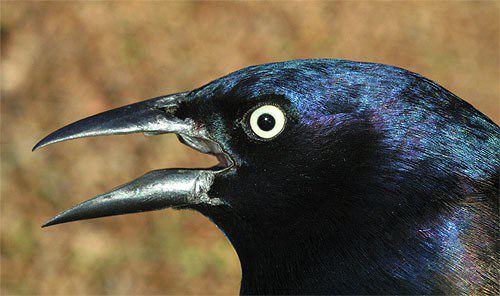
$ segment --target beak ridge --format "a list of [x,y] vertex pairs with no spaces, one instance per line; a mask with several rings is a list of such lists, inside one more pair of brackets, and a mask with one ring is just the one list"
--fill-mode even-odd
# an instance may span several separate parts
[[150,172],[135,180],[119,187],[107,193],[99,195],[59,214],[41,226],[44,227],[74,221],[117,215],[149,211],[159,210],[170,207],[182,207],[202,203],[209,200],[213,203],[218,201],[218,199],[209,199],[207,193],[213,181],[214,175],[213,171],[203,170],[164,169]]
[[178,119],[171,114],[177,107],[180,102],[186,98],[186,93],[179,93],[177,94],[155,98],[114,109],[97,114],[83,119],[63,127],[50,134],[37,143],[32,150],[33,151],[48,145],[59,142],[78,138],[111,135],[125,134],[142,132],[148,134],[173,133],[180,133],[192,130],[192,123]]

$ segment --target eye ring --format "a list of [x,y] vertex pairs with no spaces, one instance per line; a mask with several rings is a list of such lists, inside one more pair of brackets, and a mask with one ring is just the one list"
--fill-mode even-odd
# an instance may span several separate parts
[[250,128],[254,135],[260,139],[269,140],[275,137],[281,133],[285,127],[286,119],[285,113],[278,107],[274,105],[263,105],[250,112],[249,123]]

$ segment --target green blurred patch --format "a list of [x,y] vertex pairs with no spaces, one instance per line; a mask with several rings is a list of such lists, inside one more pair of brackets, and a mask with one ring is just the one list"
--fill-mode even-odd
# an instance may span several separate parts
[[143,47],[139,41],[132,36],[127,36],[120,45],[119,49],[119,53],[122,60],[127,63],[132,64],[136,64],[140,62],[144,55],[144,51]]
[[223,252],[226,251],[225,248],[221,248],[220,244],[214,243],[216,244],[208,245],[205,247],[198,247],[184,246],[179,258],[179,263],[182,269],[183,274],[189,278],[193,279],[206,274],[214,272],[213,276],[220,277],[226,273],[227,273],[228,264],[227,260],[224,256]]
[[35,228],[30,221],[22,221],[21,219],[20,223],[13,223],[9,226],[13,228],[11,230],[2,232],[2,247],[1,249],[2,257],[10,258],[14,257],[21,258],[29,258],[33,256],[36,251],[37,247],[37,234],[35,234]]

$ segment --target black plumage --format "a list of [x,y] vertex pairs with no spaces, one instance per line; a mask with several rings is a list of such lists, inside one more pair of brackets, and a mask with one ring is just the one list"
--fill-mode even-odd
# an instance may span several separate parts
[[248,67],[192,91],[153,99],[102,113],[67,126],[46,137],[34,149],[59,141],[89,136],[137,132],[152,134],[176,132],[182,142],[202,152],[216,155],[221,162],[213,168],[197,170],[161,170],[150,173],[118,189],[62,213],[45,225],[51,225],[76,220],[172,207],[194,209],[208,217],[224,232],[238,253],[242,267],[241,294],[379,294],[498,293],[497,237],[498,233],[498,194],[500,130],[497,125],[470,105],[432,81],[405,70],[385,65],[335,60],[302,60]]

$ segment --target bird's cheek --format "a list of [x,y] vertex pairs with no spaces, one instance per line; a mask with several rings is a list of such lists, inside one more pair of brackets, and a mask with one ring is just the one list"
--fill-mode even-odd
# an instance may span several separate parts
[[258,191],[261,181],[258,177],[259,173],[257,172],[250,174],[248,173],[249,169],[245,167],[237,167],[222,173],[216,177],[208,193],[209,198],[218,198],[226,201],[229,205],[236,206],[249,202],[247,197],[252,196]]
[[235,168],[232,168],[225,172],[222,172],[215,177],[213,183],[210,188],[209,192],[207,193],[210,198],[217,198],[222,199],[230,203],[238,193],[242,193],[237,189],[239,188],[236,182],[237,176],[237,172]]

